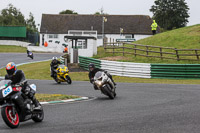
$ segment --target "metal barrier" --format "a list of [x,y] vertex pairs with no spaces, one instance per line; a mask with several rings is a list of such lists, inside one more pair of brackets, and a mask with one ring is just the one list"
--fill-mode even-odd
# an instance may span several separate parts
[[106,70],[113,75],[123,76],[130,77],[147,78],[151,78],[150,72],[150,67],[151,65],[147,63],[135,63],[125,62],[109,61],[105,60],[101,60],[101,68],[105,70]]
[[61,55],[60,57],[60,60],[61,64],[65,64],[64,59]]
[[94,65],[98,68],[101,68],[101,60],[91,58],[87,57],[79,56],[79,59],[80,67],[86,70],[88,70],[88,65],[91,63],[96,64]]
[[96,67],[106,70],[113,75],[130,77],[147,78],[156,78],[175,79],[200,79],[200,64],[157,64],[139,63],[121,62],[113,61],[101,60],[85,57],[79,56],[79,58],[80,66],[85,69],[88,70],[88,67],[89,63],[93,63],[97,66]]
[[84,68],[84,69],[88,70],[88,67],[89,63],[94,63],[96,67],[106,70],[111,74],[114,75],[122,76],[133,77],[147,78],[151,78],[150,73],[150,66],[152,65],[145,63],[135,63],[123,62],[109,61],[105,60],[101,60],[85,57],[79,56],[80,67]]
[[166,78],[171,79],[169,78],[174,79],[200,79],[200,64],[151,64],[151,77],[154,78]]

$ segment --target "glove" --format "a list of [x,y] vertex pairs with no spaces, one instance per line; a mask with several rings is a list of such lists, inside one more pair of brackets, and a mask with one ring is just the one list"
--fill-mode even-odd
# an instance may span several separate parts
[[28,87],[26,87],[25,91],[25,95],[28,95],[30,92],[30,88]]
[[90,82],[93,84],[94,84],[94,78],[91,78]]

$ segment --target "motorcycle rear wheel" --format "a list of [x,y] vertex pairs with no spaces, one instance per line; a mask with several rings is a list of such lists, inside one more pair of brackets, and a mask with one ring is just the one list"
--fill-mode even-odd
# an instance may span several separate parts
[[[1,110],[1,114],[3,119],[7,126],[9,126],[11,128],[17,128],[19,125],[20,121],[18,113],[15,108],[16,107],[9,106],[5,106],[7,107],[3,107]],[[15,112],[12,111],[15,110]]]

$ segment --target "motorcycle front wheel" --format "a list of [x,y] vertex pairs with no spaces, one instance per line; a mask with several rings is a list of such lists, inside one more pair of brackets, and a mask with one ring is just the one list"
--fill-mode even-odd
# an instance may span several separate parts
[[16,107],[10,106],[5,106],[7,107],[3,107],[1,110],[1,114],[3,119],[7,126],[9,126],[11,128],[17,128],[18,127],[20,122],[18,113],[16,109],[14,108]]
[[41,109],[41,110],[36,113],[33,114],[32,119],[34,122],[39,122],[43,121],[44,117],[44,112],[42,107],[40,103]]
[[67,74],[66,79],[67,83],[70,84],[72,83],[72,80],[71,79]]
[[103,93],[109,97],[110,99],[114,99],[115,98],[115,94],[111,91],[108,85],[104,86],[102,89]]

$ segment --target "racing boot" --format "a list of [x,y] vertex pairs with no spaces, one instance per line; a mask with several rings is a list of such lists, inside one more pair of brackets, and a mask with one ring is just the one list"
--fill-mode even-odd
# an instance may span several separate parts
[[32,99],[33,103],[35,106],[34,110],[41,110],[41,105],[40,105],[38,100],[34,97]]

